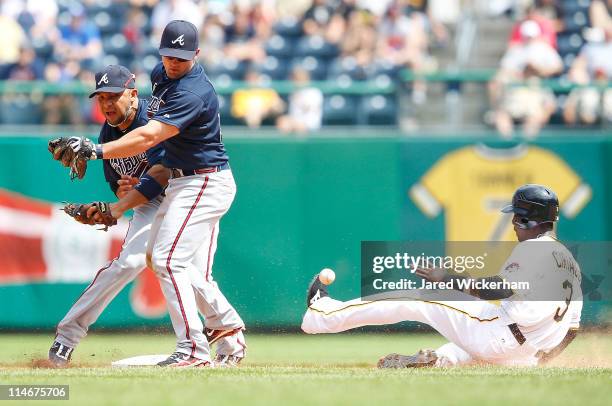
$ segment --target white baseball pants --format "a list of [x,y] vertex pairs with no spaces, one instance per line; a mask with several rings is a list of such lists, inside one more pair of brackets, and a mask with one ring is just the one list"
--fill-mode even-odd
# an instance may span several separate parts
[[501,365],[536,365],[538,360],[535,355],[538,351],[527,342],[520,346],[508,327],[511,323],[500,308],[486,301],[476,300],[439,302],[419,300],[410,300],[406,301],[392,300],[365,301],[358,299],[344,302],[325,297],[318,300],[307,309],[302,322],[302,330],[308,334],[335,333],[363,326],[392,324],[404,321],[417,321],[430,325],[451,342],[436,350],[439,357],[438,366],[463,365],[475,362],[483,362]]
[[[64,345],[75,348],[87,334],[89,327],[93,324],[108,305],[123,288],[140,274],[146,265],[146,248],[151,226],[161,202],[162,198],[157,198],[145,204],[135,208],[120,254],[106,266],[98,271],[94,279],[81,295],[58,325],[56,332],[56,340]],[[208,304],[207,299],[214,303],[218,300],[213,289],[201,292],[209,296],[202,296],[198,291],[198,309],[205,317],[210,318],[210,323],[206,322],[208,327],[218,329],[233,329],[244,326],[237,313],[222,316],[215,313],[215,308]],[[218,341],[217,354],[230,355],[244,356],[245,340],[241,332],[232,336],[225,337]]]
[[98,271],[93,280],[81,295],[58,325],[56,332],[56,341],[73,348],[86,336],[89,328],[98,318],[103,311],[119,292],[145,268],[145,250],[152,221],[160,205],[161,198],[157,198],[135,209],[125,238],[119,256]]
[[193,291],[199,292],[210,308],[203,313],[211,319],[208,327],[226,326],[243,327],[244,324],[235,310],[223,295],[211,277],[220,219],[229,209],[236,193],[236,188],[231,169],[223,171],[171,179],[166,190],[166,197],[158,211],[152,226],[148,247],[151,266],[158,276],[168,305],[168,309],[177,338],[177,351],[204,360],[210,360],[210,349],[202,328],[202,323],[197,310],[198,301]]

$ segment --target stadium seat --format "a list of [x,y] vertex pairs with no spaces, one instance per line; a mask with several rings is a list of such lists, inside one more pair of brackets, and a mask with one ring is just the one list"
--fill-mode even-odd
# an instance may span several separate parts
[[576,58],[576,54],[574,53],[568,53],[564,55],[563,55],[562,59],[565,67],[568,70],[575,59]]
[[40,58],[43,62],[47,62],[51,60],[53,56],[54,48],[52,43],[47,41],[42,38],[38,38],[32,40],[31,44],[38,58]]
[[362,98],[359,108],[359,117],[362,118],[364,124],[371,125],[397,125],[397,119],[398,109],[396,101],[391,97],[384,95],[373,95]]
[[94,2],[89,3],[85,2],[82,2],[85,7],[88,16],[92,17],[101,12],[105,12],[111,15],[112,18],[115,19],[122,18],[128,12],[129,6],[128,2],[119,1],[111,0],[97,0]]
[[116,56],[121,59],[122,58],[133,57],[133,47],[129,43],[123,34],[115,34],[110,37],[104,38],[102,42],[105,53]]
[[243,80],[248,66],[247,62],[242,62],[232,59],[224,59],[220,64],[214,65],[209,65],[205,68],[207,73],[212,79],[219,76],[226,75],[233,80]]
[[346,58],[340,58],[336,59],[331,63],[329,68],[328,79],[333,80],[338,77],[346,75],[352,80],[366,80],[366,71],[362,67],[358,66],[355,59],[351,57]]
[[120,64],[120,60],[117,56],[108,54],[110,55],[106,55],[101,58],[101,62],[97,68],[96,70],[108,65],[116,65]]
[[366,67],[366,71],[368,79],[374,80],[378,77],[385,76],[390,78],[394,80],[398,78],[401,67],[393,64],[389,62],[381,61],[372,64]]
[[323,107],[323,115],[322,120],[324,125],[355,125],[357,121],[357,104],[354,98],[341,95],[330,95],[332,96],[325,97]]
[[322,59],[315,58],[314,56],[307,56],[303,58],[294,58],[292,65],[292,70],[297,67],[300,67],[304,69],[309,72],[311,79],[317,81],[326,79],[327,73],[327,63]]
[[231,96],[219,94],[218,96],[219,104],[219,112],[222,125],[240,125],[245,124],[234,118],[231,113]]
[[286,17],[277,22],[273,27],[273,31],[282,37],[295,38],[302,36],[303,32],[300,20],[292,17]]
[[309,56],[313,56],[318,58],[327,59],[335,58],[339,52],[338,47],[326,41],[323,37],[317,36],[305,36],[298,40],[296,47],[296,55],[304,57]]
[[590,0],[583,0],[585,1],[577,0],[566,0],[562,2],[561,6],[565,14],[572,14],[578,11],[588,12]]
[[255,70],[268,77],[272,80],[283,80],[287,79],[288,71],[288,65],[286,61],[277,58],[273,56],[268,56],[262,63],[254,65]]
[[142,69],[150,73],[153,69],[159,62],[160,60],[160,56],[146,55],[141,59]]
[[584,41],[580,35],[576,33],[570,34],[560,34],[557,39],[558,49],[561,56],[563,56],[569,53],[578,53],[582,47],[584,43]]
[[122,20],[115,17],[109,13],[105,11],[101,11],[94,15],[93,20],[99,30],[102,37],[106,37],[111,36],[115,33],[120,32],[122,25]]
[[574,13],[569,15],[564,18],[564,32],[579,32],[589,24],[588,13],[583,11],[578,11]]
[[293,57],[294,51],[294,45],[292,41],[279,35],[274,35],[266,42],[265,46],[265,50],[267,55],[279,58],[289,58]]
[[4,96],[0,102],[0,122],[4,124],[22,125],[33,124],[40,124],[42,121],[42,107],[40,102],[34,102],[28,95],[19,95],[17,96]]

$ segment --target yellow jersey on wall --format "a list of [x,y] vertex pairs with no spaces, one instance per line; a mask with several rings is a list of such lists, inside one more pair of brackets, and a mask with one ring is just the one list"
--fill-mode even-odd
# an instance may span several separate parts
[[582,182],[581,178],[556,154],[546,149],[520,144],[512,148],[493,148],[478,144],[453,151],[440,158],[409,191],[410,196],[418,207],[429,217],[435,217],[445,209],[445,233],[447,241],[516,241],[511,222],[512,214],[502,214],[499,209],[510,203],[513,193],[519,186],[529,183],[542,184],[552,189],[558,196],[563,214],[570,218],[578,214],[591,197],[591,188]]

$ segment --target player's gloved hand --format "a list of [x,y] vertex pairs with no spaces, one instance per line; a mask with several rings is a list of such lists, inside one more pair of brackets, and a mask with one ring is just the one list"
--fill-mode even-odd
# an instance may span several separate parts
[[117,218],[119,218],[121,214],[117,214],[113,215],[111,208],[111,204],[106,202],[93,202],[88,204],[68,203],[61,209],[72,217],[78,222],[89,225],[102,225],[105,227],[99,230],[107,231],[109,227],[117,224]]
[[85,176],[87,166],[87,161],[96,157],[95,146],[92,141],[84,137],[79,137],[73,136],[71,137],[62,137],[50,140],[48,144],[48,149],[53,156],[53,159],[60,161],[64,167],[70,167],[70,175],[72,181],[76,178],[81,179]]

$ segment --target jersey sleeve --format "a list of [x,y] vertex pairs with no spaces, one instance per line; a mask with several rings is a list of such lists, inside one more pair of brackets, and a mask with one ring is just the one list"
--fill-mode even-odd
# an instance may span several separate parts
[[455,155],[451,154],[436,162],[432,168],[421,178],[420,182],[412,186],[410,190],[410,196],[423,213],[430,217],[436,217],[448,201],[452,190],[451,186],[452,180],[451,172]]
[[187,91],[178,91],[168,97],[164,104],[162,104],[157,112],[151,119],[177,127],[181,132],[193,122],[197,119],[204,109],[204,102],[199,96]]
[[148,165],[151,166],[158,164],[160,164],[163,158],[164,154],[164,150],[162,144],[158,144],[145,152],[147,159]]

